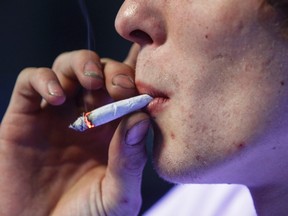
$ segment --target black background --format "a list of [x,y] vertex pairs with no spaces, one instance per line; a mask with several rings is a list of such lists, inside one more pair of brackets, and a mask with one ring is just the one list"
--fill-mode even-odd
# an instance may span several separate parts
[[[131,44],[120,37],[116,32],[114,26],[114,20],[118,10],[123,2],[116,0],[87,0],[85,3],[88,9],[93,33],[94,47],[88,47],[88,40],[87,27],[84,16],[81,12],[78,0],[1,0],[0,5],[0,111],[0,120],[1,120],[8,105],[15,81],[19,72],[26,67],[51,67],[53,61],[60,53],[73,50],[91,48],[96,51],[102,57],[108,57],[119,60],[123,60]],[[160,179],[154,172],[149,161],[144,173],[142,193],[143,195],[143,206],[141,212],[145,211],[149,207],[171,186]]]

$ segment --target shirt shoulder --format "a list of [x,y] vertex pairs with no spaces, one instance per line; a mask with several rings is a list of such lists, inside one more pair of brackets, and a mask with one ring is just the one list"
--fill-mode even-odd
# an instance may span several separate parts
[[185,185],[178,185],[173,188],[149,210],[143,216],[176,216],[174,215],[189,216],[193,215],[202,216],[257,216],[251,196],[248,189],[244,186],[240,185],[214,184],[187,184]]

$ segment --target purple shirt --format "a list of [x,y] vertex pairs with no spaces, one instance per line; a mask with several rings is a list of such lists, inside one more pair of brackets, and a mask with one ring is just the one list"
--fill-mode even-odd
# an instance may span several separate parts
[[214,184],[187,184],[185,185],[178,185],[173,188],[149,210],[143,215],[146,216],[218,216],[257,216],[251,196],[248,189],[244,186],[240,185]]

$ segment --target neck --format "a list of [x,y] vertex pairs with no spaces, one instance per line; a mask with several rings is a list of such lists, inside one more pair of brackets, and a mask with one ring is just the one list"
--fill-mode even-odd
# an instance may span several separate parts
[[288,211],[288,186],[287,182],[288,176],[287,166],[288,144],[287,146],[288,135],[284,135],[279,133],[272,137],[267,136],[263,137],[260,141],[251,147],[247,147],[247,151],[241,153],[230,160],[229,163],[221,164],[208,172],[200,178],[195,181],[197,183],[233,183],[246,185],[250,191],[255,207],[256,211],[259,216],[269,216],[273,215],[282,216],[286,216]]

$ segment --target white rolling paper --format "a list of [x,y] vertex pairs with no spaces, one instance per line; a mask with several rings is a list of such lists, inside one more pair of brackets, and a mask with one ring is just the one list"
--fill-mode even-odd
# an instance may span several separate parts
[[103,106],[85,114],[77,119],[74,123],[68,127],[78,131],[84,131],[90,128],[96,127],[114,120],[123,116],[130,113],[140,109],[144,107],[150,102],[154,99],[153,98],[146,94],[142,94],[144,95],[140,95],[130,98],[119,101]]

